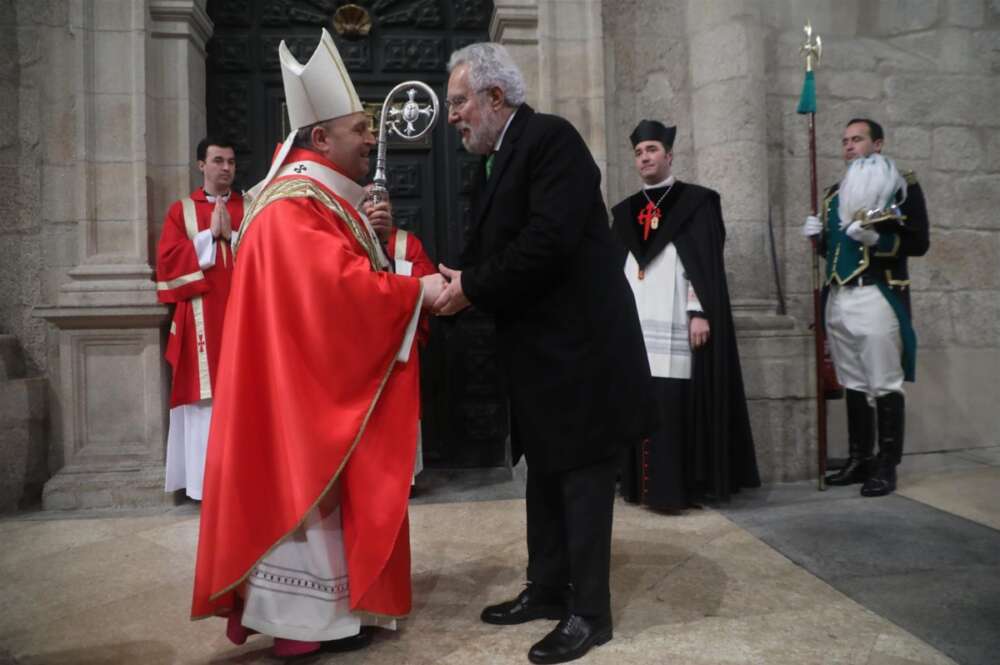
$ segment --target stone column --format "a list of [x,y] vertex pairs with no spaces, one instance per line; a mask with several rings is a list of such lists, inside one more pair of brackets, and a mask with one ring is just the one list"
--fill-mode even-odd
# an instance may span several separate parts
[[[187,72],[204,68],[202,59],[185,59],[186,52],[171,54],[156,42],[187,31],[202,47],[211,27],[200,3],[193,0],[164,0],[147,3],[140,0],[110,0],[98,3],[74,0],[70,4],[71,45],[68,60],[51,66],[52,77],[69,91],[76,109],[74,151],[65,175],[66,190],[48,195],[73,198],[77,233],[77,261],[58,290],[57,303],[34,311],[59,328],[58,433],[54,438],[50,466],[59,472],[44,486],[43,503],[46,508],[108,507],[163,502],[170,497],[162,492],[166,428],[167,367],[162,360],[162,329],[168,310],[157,302],[151,263],[158,219],[164,212],[151,205],[152,176],[171,158],[166,144],[184,143],[178,153],[190,153],[190,131],[165,132],[165,119],[182,124],[190,116],[177,107],[175,115],[161,114],[167,72],[184,71],[172,88],[190,84]],[[187,192],[190,176],[165,189]]]
[[690,53],[689,59],[694,151],[697,179],[700,184],[717,190],[721,193],[727,230],[727,257],[732,297],[743,307],[765,312],[773,311],[771,274],[769,270],[769,248],[767,240],[768,190],[766,119],[766,87],[763,28],[760,24],[760,0],[733,2],[708,2],[689,0],[687,18]]
[[762,0],[688,0],[686,22],[688,35],[692,133],[697,183],[720,191],[727,232],[725,257],[747,395],[762,479],[766,482],[805,478],[815,473],[815,428],[812,401],[811,336],[790,317],[777,313],[768,224],[769,206],[765,46],[767,34],[762,24]]
[[195,151],[197,144],[207,133],[206,101],[206,44],[212,33],[213,26],[204,8],[205,0],[151,0],[149,4],[151,19],[149,50],[149,85],[147,89],[149,138],[147,167],[150,184],[150,241],[154,243],[158,240],[164,216],[172,202],[186,195],[201,183],[201,177],[195,166]]
[[490,31],[491,39],[507,46],[525,76],[529,103],[537,110],[559,115],[570,121],[582,135],[602,172],[606,174],[607,158],[605,119],[605,99],[602,6],[602,0],[498,0],[495,5]]

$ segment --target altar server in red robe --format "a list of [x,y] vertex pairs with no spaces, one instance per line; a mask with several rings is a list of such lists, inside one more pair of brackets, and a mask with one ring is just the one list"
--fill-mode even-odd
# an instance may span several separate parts
[[[437,273],[435,265],[428,256],[420,239],[416,234],[393,225],[391,211],[391,203],[387,200],[374,204],[371,199],[367,199],[362,205],[362,210],[368,217],[374,230],[392,258],[393,269],[396,274],[420,277]],[[430,335],[430,323],[428,315],[424,314],[420,319],[417,335],[418,346],[421,350],[427,345]],[[422,437],[421,428],[418,423],[417,436],[417,450],[412,484],[416,485],[416,477],[423,470]],[[370,196],[371,185],[366,188]],[[413,360],[419,362],[419,356]]]
[[411,608],[407,499],[414,462],[419,390],[414,345],[420,309],[429,307],[444,288],[441,275],[418,278],[393,274],[389,260],[366,217],[358,211],[365,192],[356,182],[366,175],[375,138],[331,36],[324,29],[320,45],[306,65],[299,64],[282,42],[279,52],[288,111],[292,130],[265,179],[254,190],[235,249],[236,264],[210,438],[191,616],[227,615],[229,638],[240,644],[252,631],[274,636],[276,656],[284,657],[318,651],[326,641],[357,640],[362,624],[393,627]]
[[165,356],[172,367],[172,383],[166,463],[165,491],[170,492],[184,488],[190,498],[201,501],[205,457],[218,359],[223,342],[223,322],[233,271],[230,241],[232,233],[238,231],[243,215],[244,204],[240,194],[232,190],[237,164],[233,147],[226,139],[207,137],[197,145],[197,164],[204,177],[204,185],[171,206],[165,220],[158,247],[156,273],[158,301],[175,305]]

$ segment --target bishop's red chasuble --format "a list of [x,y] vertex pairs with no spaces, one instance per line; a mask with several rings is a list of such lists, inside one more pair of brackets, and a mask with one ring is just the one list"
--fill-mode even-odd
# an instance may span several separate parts
[[226,345],[222,350],[209,441],[191,617],[227,614],[233,607],[234,593],[257,563],[279,542],[298,529],[308,512],[317,506],[336,481],[340,485],[343,538],[349,576],[351,610],[399,618],[410,611],[411,599],[407,503],[415,452],[419,385],[415,349],[410,352],[422,295],[419,279],[389,273],[386,258],[367,222],[356,211],[362,189],[340,173],[335,166],[312,151],[293,149],[276,177],[249,208],[236,249],[236,269],[226,317]]
[[[175,202],[168,211],[158,246],[156,272],[158,298],[160,302],[175,305],[165,356],[173,369],[170,408],[212,398],[222,339],[224,317],[233,271],[233,260],[229,243],[223,240],[215,241],[215,264],[206,268],[201,268],[194,236],[209,229],[212,212],[216,204],[208,199],[202,187],[186,198]],[[243,198],[233,191],[226,203],[234,232],[238,230],[244,213]]]

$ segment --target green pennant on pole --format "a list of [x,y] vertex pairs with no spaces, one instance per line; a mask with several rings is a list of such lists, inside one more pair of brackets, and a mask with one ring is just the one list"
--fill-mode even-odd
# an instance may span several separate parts
[[806,41],[799,50],[806,56],[806,72],[802,90],[797,110],[797,114],[815,114],[817,110],[816,101],[816,91],[814,71],[814,64],[818,65],[822,54],[822,42],[818,34],[813,41],[813,31],[810,23],[808,21],[805,27]]
[[797,109],[797,114],[805,114],[816,113],[816,93],[814,72],[810,70],[806,72],[802,89]]

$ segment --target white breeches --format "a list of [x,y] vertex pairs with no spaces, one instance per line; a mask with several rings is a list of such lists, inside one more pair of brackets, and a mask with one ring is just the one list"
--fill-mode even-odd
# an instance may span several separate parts
[[876,285],[855,287],[832,286],[826,304],[826,325],[831,353],[839,382],[846,388],[866,393],[870,400],[892,392],[903,393],[902,344],[899,322],[892,308]]

